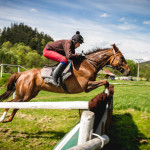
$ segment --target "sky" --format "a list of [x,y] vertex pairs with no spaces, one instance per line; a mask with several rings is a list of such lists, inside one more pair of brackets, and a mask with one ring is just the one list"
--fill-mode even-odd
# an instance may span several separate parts
[[137,63],[137,59],[142,59],[142,61],[150,61],[150,0],[0,0],[0,27],[1,31],[5,27],[11,26],[11,23],[23,23],[33,28],[33,29],[37,28],[38,31],[50,35],[54,40],[69,39],[74,35],[76,31],[80,31],[80,33],[84,39],[84,43],[77,50],[76,48],[76,53],[81,53],[82,49],[85,52],[97,47],[104,48],[111,48],[111,44],[115,43],[124,55],[126,59],[130,59],[136,61]]

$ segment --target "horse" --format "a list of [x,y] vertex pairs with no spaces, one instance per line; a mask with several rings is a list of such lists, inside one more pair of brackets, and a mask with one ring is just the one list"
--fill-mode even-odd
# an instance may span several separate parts
[[[96,81],[96,77],[99,70],[103,68],[106,65],[110,65],[121,72],[124,75],[129,75],[130,71],[130,69],[123,55],[119,49],[114,43],[111,48],[103,49],[97,48],[97,49],[85,54],[85,58],[81,61],[73,62],[72,67],[72,75],[67,79],[65,81],[66,86],[70,94],[74,94],[84,92],[89,92],[103,85],[105,86],[105,92],[108,93],[109,91],[109,82],[106,80]],[[42,77],[41,76],[41,68],[35,68],[37,69],[32,69],[24,72],[20,72],[12,74],[8,80],[7,85],[7,91],[3,94],[0,97],[0,101],[4,101],[4,100],[9,98],[13,93],[16,89],[16,97],[13,99],[8,102],[26,102],[30,100],[38,95],[39,91],[43,90],[46,91],[58,93],[65,93],[64,89],[61,86],[57,87],[53,86],[55,85],[45,83]],[[0,122],[6,123],[7,122],[11,122],[13,119],[16,113],[19,109],[14,109],[13,111],[7,120],[5,120],[5,118],[9,109],[5,109],[5,111],[0,119]]]

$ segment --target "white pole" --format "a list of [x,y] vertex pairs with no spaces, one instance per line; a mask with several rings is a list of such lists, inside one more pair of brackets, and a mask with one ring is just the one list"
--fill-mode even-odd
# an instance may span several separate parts
[[94,120],[95,117],[93,112],[89,111],[84,111],[82,114],[80,124],[79,136],[78,141],[78,145],[82,144],[87,141],[89,140],[91,135],[90,135],[93,128]]
[[138,66],[137,77],[137,81],[139,81],[139,63],[138,61]]
[[18,72],[20,72],[20,66],[18,66]]
[[68,101],[66,102],[0,102],[0,108],[12,108],[16,109],[14,108],[19,109],[88,109],[88,101]]
[[139,76],[140,68],[139,65],[141,64],[139,64],[141,60],[144,60],[142,59],[135,59],[138,61],[138,65],[137,74],[137,81],[139,81]]
[[2,79],[3,68],[3,64],[1,64],[1,77]]

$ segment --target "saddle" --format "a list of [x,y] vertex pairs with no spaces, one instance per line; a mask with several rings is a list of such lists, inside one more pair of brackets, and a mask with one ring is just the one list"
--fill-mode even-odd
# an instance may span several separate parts
[[[41,77],[43,78],[44,82],[48,84],[52,84],[53,78],[52,76],[53,72],[57,66],[58,65],[54,66],[48,66],[46,65],[42,68],[41,73]],[[68,91],[64,82],[65,80],[69,78],[72,74],[72,61],[70,61],[67,66],[64,70],[62,74],[58,80],[58,84],[62,86],[66,93],[69,93],[66,91]]]

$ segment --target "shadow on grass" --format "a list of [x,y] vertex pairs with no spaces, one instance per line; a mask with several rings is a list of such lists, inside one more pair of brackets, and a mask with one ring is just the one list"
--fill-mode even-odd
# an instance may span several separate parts
[[66,133],[64,132],[50,131],[39,131],[35,133],[34,131],[34,133],[32,132],[28,133],[30,132],[19,132],[13,131],[10,136],[11,137],[12,137],[16,139],[16,141],[20,139],[20,138],[33,139],[31,138],[44,139],[53,139],[58,140],[62,138]]
[[110,143],[108,145],[107,144],[103,150],[140,150],[140,148],[139,148],[142,143],[139,142],[143,139],[147,139],[146,138],[142,133],[141,134],[133,120],[132,115],[130,113],[126,113],[124,114],[117,114],[113,115],[111,128],[110,131],[110,136],[109,134],[110,139]]

